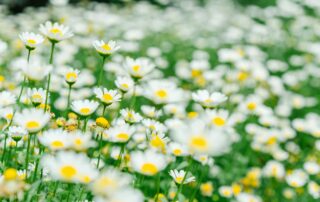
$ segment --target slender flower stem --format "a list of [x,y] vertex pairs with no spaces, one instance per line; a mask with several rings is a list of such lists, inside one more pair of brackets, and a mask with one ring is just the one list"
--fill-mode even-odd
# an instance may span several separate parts
[[107,106],[106,104],[103,104],[103,109],[102,116],[104,117]]
[[87,117],[88,118],[84,118],[84,124],[82,130],[84,133],[86,131],[87,123],[89,118]]
[[7,138],[7,136],[9,135],[5,134],[4,144],[2,157],[1,162],[3,162],[6,154],[6,150]]
[[29,134],[28,139],[27,146],[26,159],[25,164],[26,176],[26,180],[27,178],[28,172],[27,168],[28,170],[29,156],[30,146],[31,138],[31,134]]
[[121,148],[119,156],[117,162],[116,166],[119,167],[121,166],[122,158],[123,152],[124,154],[125,144],[124,144],[120,146],[122,147]]
[[[20,100],[25,86],[27,78],[25,77],[27,76],[24,76],[23,83],[22,84],[18,98],[18,103],[20,103]],[[33,50],[29,49],[28,48],[27,61],[28,65],[29,64],[31,52]]]
[[132,109],[134,109],[135,101],[136,103],[136,84],[134,84],[133,89],[133,93],[130,105],[131,110]]
[[69,84],[68,99],[67,109],[69,109],[70,105],[70,104],[71,90],[72,86],[73,85]]
[[102,56],[102,63],[100,69],[99,75],[98,86],[102,85],[101,84],[103,74],[105,59],[106,61],[106,56]]
[[99,168],[101,157],[101,153],[102,141],[102,137],[103,133],[101,133],[99,137],[99,150],[98,148],[99,153],[97,165],[97,168]]
[[[46,94],[45,101],[44,112],[46,111],[48,102],[48,98],[50,89],[50,87],[51,73],[49,73],[47,81],[47,85]],[[55,45],[54,41],[53,43],[52,41],[51,50],[49,61],[49,64],[52,65],[53,63],[53,56]]]
[[155,181],[156,189],[156,193],[155,202],[159,201],[158,200],[159,193],[160,189],[160,173],[158,173],[158,175],[156,177]]

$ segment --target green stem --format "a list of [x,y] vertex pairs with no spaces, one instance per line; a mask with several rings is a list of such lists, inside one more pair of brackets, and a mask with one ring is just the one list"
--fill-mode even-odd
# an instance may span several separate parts
[[84,133],[86,130],[88,118],[85,118],[84,120],[84,124],[82,130]]
[[122,154],[124,153],[125,145],[124,143],[122,146],[121,144],[121,148],[118,160],[117,161],[117,167],[120,167],[121,166],[122,158]]
[[[44,112],[45,112],[47,107],[48,101],[48,97],[50,89],[50,83],[51,77],[51,73],[49,73],[47,81],[47,85],[46,94],[45,101]],[[53,43],[52,41],[51,50],[49,61],[49,64],[52,65],[53,63],[53,56],[55,45],[54,41]]]
[[106,60],[106,56],[102,56],[102,63],[100,69],[98,82],[98,86],[100,86],[102,79],[103,72],[105,60]]
[[106,104],[103,104],[103,109],[102,116],[104,117],[107,106]]
[[159,173],[156,178],[155,180],[156,188],[156,193],[155,202],[159,201],[158,200],[159,193],[160,189],[160,173]]
[[133,96],[130,104],[130,108],[133,109],[134,109],[134,107],[136,100],[136,84],[134,84],[133,89]]
[[69,85],[68,94],[68,100],[67,107],[69,110],[70,105],[70,101],[71,93],[72,85]]
[[3,162],[5,157],[6,151],[7,138],[7,134],[5,134],[4,145],[4,147],[2,157],[1,162]]
[[102,137],[103,133],[101,133],[99,137],[99,150],[98,148],[99,156],[98,157],[97,168],[99,168],[101,157],[101,153],[102,141]]
[[200,187],[202,179],[204,175],[204,172],[200,172],[200,176],[198,180],[197,185],[192,194],[190,200],[190,202],[193,202],[194,197],[195,199],[196,194]]
[[25,165],[26,174],[26,178],[27,180],[28,170],[29,157],[30,145],[31,139],[31,135],[30,133],[28,137],[27,148],[26,158]]

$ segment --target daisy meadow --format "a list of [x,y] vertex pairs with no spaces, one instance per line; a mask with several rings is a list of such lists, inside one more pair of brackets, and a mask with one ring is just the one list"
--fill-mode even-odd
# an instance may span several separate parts
[[0,201],[28,202],[32,201],[101,202],[305,202],[320,201],[320,98],[319,94],[320,84],[320,1],[314,0],[167,0],[83,1],[51,0],[42,2],[30,1],[1,1],[0,11]]

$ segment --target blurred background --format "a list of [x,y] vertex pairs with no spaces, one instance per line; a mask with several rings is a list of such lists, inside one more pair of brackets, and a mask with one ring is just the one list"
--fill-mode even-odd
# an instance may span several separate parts
[[[22,12],[25,8],[30,7],[37,7],[46,6],[49,4],[59,5],[70,4],[85,4],[89,2],[95,1],[96,2],[102,2],[110,4],[117,4],[121,6],[122,5],[129,4],[133,2],[143,1],[147,1],[151,3],[159,6],[162,7],[170,6],[173,0],[0,0],[0,4],[8,6],[10,11],[13,13],[17,13]],[[236,3],[234,4],[245,5],[243,6],[250,5],[256,5],[262,7],[270,6],[275,4],[276,0],[232,0]],[[194,0],[194,1],[199,3],[199,5],[204,5],[205,7],[206,2],[208,2],[211,0]]]

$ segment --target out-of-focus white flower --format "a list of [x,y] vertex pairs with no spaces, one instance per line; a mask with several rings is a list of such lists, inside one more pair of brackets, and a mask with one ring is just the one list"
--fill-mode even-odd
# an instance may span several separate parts
[[47,37],[50,41],[56,43],[73,36],[73,34],[70,30],[69,27],[62,25],[56,22],[54,23],[50,22],[52,21],[48,21],[43,24],[41,24],[39,29],[41,33]]
[[21,112],[17,112],[15,116],[14,117],[14,123],[15,123],[20,126],[27,129],[30,133],[34,133],[39,131],[49,122],[50,118],[50,114],[46,112],[44,113],[42,109],[25,109]]
[[192,92],[192,97],[194,101],[198,102],[200,104],[204,107],[212,108],[213,107],[217,106],[222,103],[226,101],[227,99],[227,97],[223,94],[218,92],[214,92],[210,94],[207,90],[198,90],[197,92],[193,93]]
[[183,170],[178,171],[178,170],[174,169],[176,170],[170,170],[169,173],[172,178],[173,178],[176,183],[180,184],[184,183],[182,184],[187,184],[191,182],[195,181],[195,177],[191,175],[192,176],[186,176],[187,173]]
[[85,100],[75,100],[77,101],[73,101],[71,107],[73,111],[82,116],[88,116],[95,112],[99,105],[99,103],[95,101]]
[[117,50],[121,47],[117,45],[115,41],[111,40],[109,42],[105,43],[105,42],[101,40],[102,41],[100,41],[97,40],[93,42],[93,45],[96,50],[99,54],[103,56],[107,56],[112,54],[117,51]]
[[40,44],[44,41],[44,39],[41,35],[30,32],[24,32],[18,36],[20,37],[20,38],[23,42],[27,49],[32,50],[34,49]]

